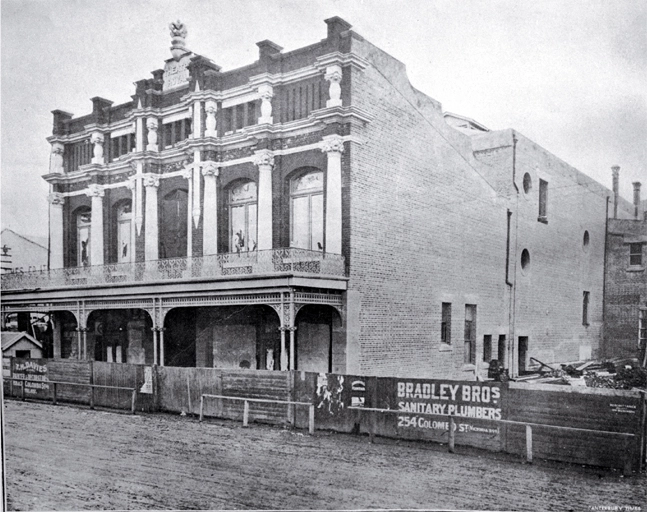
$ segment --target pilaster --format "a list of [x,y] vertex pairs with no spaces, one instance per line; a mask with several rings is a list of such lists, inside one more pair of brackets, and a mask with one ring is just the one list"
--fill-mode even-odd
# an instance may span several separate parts
[[255,152],[254,164],[258,166],[259,171],[258,186],[258,250],[265,250],[272,249],[273,244],[272,239],[272,170],[274,163],[274,157],[272,152],[268,150],[262,150]]
[[326,252],[337,254],[341,254],[342,250],[342,191],[341,168],[341,156],[344,149],[342,136],[337,135],[330,135],[323,138],[321,148],[327,155],[326,190],[326,207],[325,248]]

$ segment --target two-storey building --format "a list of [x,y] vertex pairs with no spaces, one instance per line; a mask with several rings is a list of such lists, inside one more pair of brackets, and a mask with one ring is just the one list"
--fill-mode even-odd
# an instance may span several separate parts
[[180,22],[171,25],[172,57],[148,79],[138,81],[132,100],[119,105],[95,96],[91,114],[80,117],[54,110],[51,163],[45,178],[50,184],[50,271],[3,276],[3,312],[34,311],[53,313],[55,356],[162,365],[248,368],[411,376],[462,377],[495,358],[515,372],[524,370],[535,356],[548,362],[579,359],[598,352],[601,334],[604,243],[608,191],[513,130],[491,131],[476,121],[442,111],[441,104],[411,87],[403,65],[350,29],[349,24],[337,17],[326,20],[328,36],[315,44],[288,52],[269,40],[260,42],[257,62],[229,71],[185,48],[186,29]]

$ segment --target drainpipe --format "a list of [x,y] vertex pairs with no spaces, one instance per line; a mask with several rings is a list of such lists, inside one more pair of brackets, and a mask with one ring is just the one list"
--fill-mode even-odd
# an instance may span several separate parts
[[517,241],[518,231],[518,217],[519,189],[516,183],[516,148],[518,140],[513,130],[512,135],[513,144],[512,167],[513,176],[512,180],[516,193],[515,215],[514,238],[513,278],[512,283],[506,277],[506,284],[509,288],[509,295],[510,299],[509,308],[509,317],[508,338],[506,354],[506,362],[505,367],[509,369],[510,376],[515,376],[514,354],[515,340],[516,302],[516,279],[517,257],[518,245]]
[[602,303],[603,306],[602,315],[602,346],[603,350],[601,351],[603,356],[607,358],[606,335],[606,319],[605,315],[606,307],[606,275],[608,251],[608,231],[609,209],[609,203],[610,197],[607,195],[606,200],[605,229],[604,244],[603,271]]

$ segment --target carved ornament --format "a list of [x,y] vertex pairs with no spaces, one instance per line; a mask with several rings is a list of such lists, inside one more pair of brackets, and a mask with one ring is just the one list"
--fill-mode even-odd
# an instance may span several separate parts
[[258,166],[274,166],[274,156],[272,152],[268,150],[255,151],[254,164]]

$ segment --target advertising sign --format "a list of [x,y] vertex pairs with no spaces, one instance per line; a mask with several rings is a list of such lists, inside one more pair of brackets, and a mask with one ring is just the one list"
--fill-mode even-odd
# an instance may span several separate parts
[[446,381],[396,380],[392,398],[393,403],[399,412],[397,416],[397,429],[407,429],[421,432],[428,431],[449,431],[449,415],[455,416],[455,431],[465,434],[481,434],[498,436],[500,432],[500,423],[478,420],[502,420],[501,399],[501,388],[499,383],[466,382]]
[[[50,386],[48,382],[48,370],[44,360],[40,359],[14,359],[12,373],[14,378],[21,379],[28,379],[28,382],[24,382],[25,390],[25,397],[48,399],[50,395]],[[14,389],[21,385],[19,381],[14,381]]]

